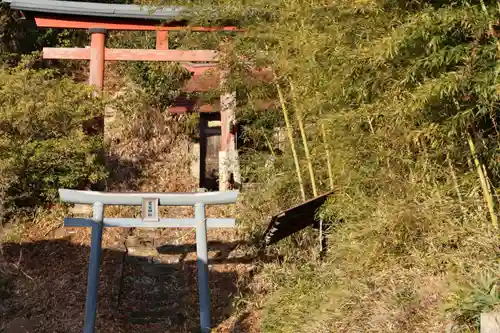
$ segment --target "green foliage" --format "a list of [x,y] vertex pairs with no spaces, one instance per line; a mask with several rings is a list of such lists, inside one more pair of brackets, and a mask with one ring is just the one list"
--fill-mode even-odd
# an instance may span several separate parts
[[28,53],[34,51],[38,43],[38,39],[39,35],[33,23],[22,19],[18,13],[11,11],[5,3],[1,3],[0,6],[0,52],[5,53]]
[[19,68],[0,71],[0,193],[5,209],[33,207],[41,203],[55,201],[57,194],[57,189],[63,187],[69,188],[86,186],[97,182],[105,176],[103,166],[98,162],[97,154],[102,145],[102,138],[95,136],[88,136],[83,132],[84,124],[95,116],[101,106],[99,102],[92,97],[91,90],[86,86],[75,84],[68,78],[56,79],[51,71],[37,71]]
[[[177,63],[161,62],[129,62],[125,63],[119,63],[117,68],[120,74],[127,77],[143,89],[146,94],[151,105],[161,110],[165,110],[180,94],[180,90],[191,76],[191,74]],[[109,41],[110,47],[123,48],[154,48],[156,41],[155,33],[143,32],[118,32],[110,35]],[[169,33],[169,46],[173,48],[177,46],[175,40],[174,33]]]
[[[0,3],[0,66],[14,66],[23,60],[23,56],[30,54],[37,54],[31,66],[35,68],[43,67],[48,63],[54,67],[53,62],[42,62],[41,55],[37,53],[44,47],[59,46],[66,46],[81,47],[87,45],[88,41],[88,35],[86,31],[78,30],[54,29],[37,29],[34,20],[24,19],[19,11],[10,10],[6,3]],[[79,62],[60,62],[56,65],[62,72],[71,73],[80,70]]]
[[457,324],[466,327],[472,327],[479,328],[481,313],[496,310],[500,304],[500,286],[497,275],[496,267],[492,267],[491,272],[480,275],[477,281],[472,281],[462,286],[458,287],[456,292],[451,296],[446,310],[452,315]]
[[176,64],[166,63],[154,63],[138,62],[127,67],[127,73],[135,82],[141,86],[149,97],[151,104],[161,109],[164,109],[170,105],[180,93],[180,90],[186,81],[191,76],[190,73],[183,68]]

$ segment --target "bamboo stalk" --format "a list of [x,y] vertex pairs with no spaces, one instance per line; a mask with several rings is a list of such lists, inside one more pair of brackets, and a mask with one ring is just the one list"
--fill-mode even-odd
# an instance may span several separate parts
[[496,228],[498,228],[498,222],[497,217],[494,210],[494,202],[492,192],[488,189],[488,185],[483,171],[482,165],[479,160],[476,153],[475,145],[470,134],[468,132],[468,142],[471,152],[472,157],[474,160],[478,175],[480,179],[481,185],[483,191],[483,195],[489,211],[491,219],[492,225]]
[[374,134],[375,134],[375,133],[372,123],[372,118],[370,117],[368,117],[368,121],[371,133]]
[[280,86],[276,81],[276,85],[284,117],[286,125],[288,135],[293,155],[297,174],[297,176],[303,201],[306,201],[306,197],[304,185],[301,174],[300,170],[300,166],[294,142],[293,133],[291,124],[289,120],[288,113],[283,95]]
[[306,158],[307,163],[312,186],[313,194],[316,198],[318,195],[316,184],[314,171],[313,167],[306,135],[305,132],[302,113],[298,105],[297,101],[294,86],[290,79],[289,82],[292,94],[292,98],[294,105],[296,117],[299,127],[304,147]]
[[446,157],[454,185],[457,195],[459,202],[460,207],[465,219],[466,213],[466,212],[465,208],[463,204],[463,199],[460,190],[457,177],[455,172],[450,158],[448,153]]
[[329,178],[330,184],[331,189],[333,190],[334,189],[333,170],[332,172],[331,157],[330,152],[327,141],[326,132],[325,128],[324,123],[321,123],[321,129],[324,146],[326,154],[327,165]]
[[270,151],[273,156],[276,157],[276,155],[271,143],[266,134],[264,128],[263,130],[263,135],[266,141],[266,145],[267,144]]
[[485,180],[487,186],[488,192],[492,193],[491,183],[485,166],[484,164],[480,164],[482,165],[482,169]]
[[483,173],[484,175],[487,186],[489,192],[493,198],[498,198],[498,194],[495,187],[493,185],[490,178],[489,178],[487,170],[484,164],[482,164]]

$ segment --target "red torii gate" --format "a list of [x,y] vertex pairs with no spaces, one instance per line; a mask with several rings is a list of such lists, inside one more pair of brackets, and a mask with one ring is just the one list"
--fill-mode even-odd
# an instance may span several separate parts
[[[168,32],[187,30],[197,32],[228,31],[241,31],[235,27],[188,27],[185,21],[177,21],[171,17],[168,25],[162,25],[162,15],[145,11],[140,6],[130,5],[111,5],[99,3],[86,3],[67,1],[45,0],[8,0],[12,9],[20,9],[26,17],[34,19],[37,27],[44,28],[79,29],[87,29],[91,35],[90,47],[84,48],[43,48],[43,59],[72,60],[90,60],[90,72],[89,83],[99,91],[103,91],[104,83],[105,61],[163,61],[180,62],[182,66],[192,73],[191,81],[199,80],[207,71],[217,68],[218,55],[216,50],[177,50],[169,49]],[[220,95],[221,136],[219,158],[219,184],[220,190],[229,190],[231,180],[237,184],[241,184],[234,129],[236,100],[234,91]],[[111,49],[105,47],[107,30],[136,31],[156,31],[156,49]],[[170,111],[177,112],[195,111],[185,106],[174,106]],[[211,112],[215,109],[210,105],[201,105],[200,111]],[[223,71],[221,71],[220,83],[224,82]],[[204,64],[197,67],[196,62]],[[178,7],[171,10],[179,11]]]

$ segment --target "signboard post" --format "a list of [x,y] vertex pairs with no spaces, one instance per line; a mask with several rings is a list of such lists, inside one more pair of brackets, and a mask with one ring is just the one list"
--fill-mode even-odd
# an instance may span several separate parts
[[[206,218],[206,205],[216,205],[231,204],[236,202],[238,195],[238,191],[220,192],[174,193],[109,193],[60,189],[59,194],[62,201],[68,203],[93,205],[93,218],[64,218],[64,225],[68,227],[92,227],[90,257],[88,275],[87,295],[85,311],[84,333],[94,333],[95,329],[99,275],[101,257],[103,228],[108,227],[163,228],[167,227],[180,228],[196,228],[198,283],[200,306],[200,324],[202,333],[209,333],[211,325],[210,297],[208,279],[208,261],[207,228],[230,228],[235,226],[235,220],[230,218]],[[142,218],[104,218],[104,205],[117,205],[142,206]],[[159,206],[195,206],[195,219],[159,218]]]

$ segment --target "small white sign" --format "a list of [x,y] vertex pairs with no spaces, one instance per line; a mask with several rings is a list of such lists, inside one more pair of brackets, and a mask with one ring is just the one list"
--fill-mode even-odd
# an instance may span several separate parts
[[143,221],[148,222],[159,222],[159,200],[156,198],[144,198],[142,204],[142,211]]

